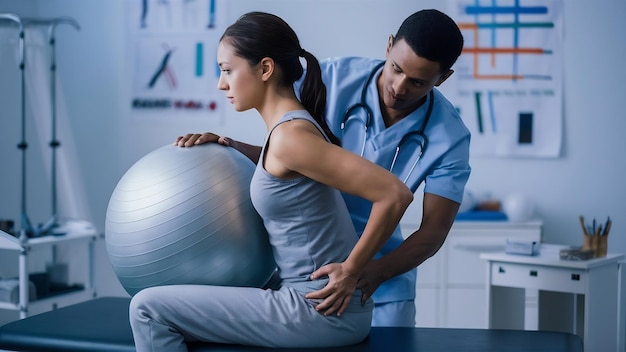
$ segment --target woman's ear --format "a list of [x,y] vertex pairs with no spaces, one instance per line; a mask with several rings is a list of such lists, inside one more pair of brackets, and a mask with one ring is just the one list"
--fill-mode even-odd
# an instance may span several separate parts
[[261,63],[262,75],[262,79],[265,81],[269,80],[269,79],[272,75],[274,71],[275,65],[274,60],[268,57],[261,59],[260,65]]

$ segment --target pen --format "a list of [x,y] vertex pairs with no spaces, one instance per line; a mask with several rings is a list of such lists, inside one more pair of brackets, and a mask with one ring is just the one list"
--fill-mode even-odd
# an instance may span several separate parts
[[596,234],[596,220],[595,217],[592,221],[592,234]]
[[612,224],[612,220],[611,222],[610,217],[608,217],[607,220],[604,230],[605,231],[601,234],[607,236],[608,235]]
[[579,219],[584,235],[588,235],[584,221],[584,217],[581,215],[580,214]]

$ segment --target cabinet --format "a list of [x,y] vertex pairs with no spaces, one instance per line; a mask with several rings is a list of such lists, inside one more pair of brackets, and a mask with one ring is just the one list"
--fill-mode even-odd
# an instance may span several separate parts
[[[21,318],[27,317],[30,311],[45,311],[96,297],[93,282],[94,258],[94,244],[97,239],[97,231],[91,223],[83,221],[70,221],[60,225],[56,231],[61,235],[50,235],[33,238],[19,239],[0,231],[0,251],[13,251],[18,252],[18,276],[19,298],[17,303],[10,301],[0,301],[0,309],[17,310]],[[34,300],[29,299],[29,289],[30,273],[29,262],[33,260],[32,255],[33,251],[50,251],[52,260],[50,264],[56,264],[56,251],[58,246],[85,245],[87,250],[87,260],[85,274],[80,284],[74,285],[67,290],[61,290]]]
[[[516,329],[558,331],[568,332],[581,336],[584,342],[585,351],[612,351],[623,350],[621,341],[623,332],[619,330],[623,312],[620,314],[620,289],[619,282],[622,268],[619,261],[624,259],[624,254],[608,254],[604,257],[581,261],[559,260],[559,250],[566,246],[544,244],[538,256],[516,256],[503,253],[494,253],[480,255],[488,262],[487,275],[487,306],[486,314],[490,329]],[[525,309],[524,292],[529,289],[539,290],[539,303],[538,316],[529,317],[522,313]]]
[[[442,248],[432,257],[417,268],[416,299],[416,327],[477,328],[487,328],[488,324],[485,313],[487,306],[484,298],[486,294],[485,263],[480,257],[480,253],[492,253],[504,251],[506,239],[526,241],[542,241],[542,223],[539,219],[525,222],[491,221],[458,221],[454,223]],[[403,221],[400,226],[404,236],[408,236],[420,226]],[[533,293],[529,291],[527,299],[531,301],[535,299]]]

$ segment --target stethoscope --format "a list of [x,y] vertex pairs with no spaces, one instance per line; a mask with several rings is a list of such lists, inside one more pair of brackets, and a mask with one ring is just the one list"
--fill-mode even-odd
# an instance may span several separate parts
[[[432,89],[429,94],[429,102],[425,118],[419,130],[410,132],[404,135],[396,147],[394,155],[389,171],[392,172],[399,154],[402,146],[406,144],[411,139],[418,139],[420,150],[416,158],[403,182],[406,183],[415,168],[423,153],[427,145],[427,139],[424,133],[426,127],[431,116],[434,102],[434,94]],[[368,87],[377,72],[385,63],[384,61],[374,67],[362,88],[360,102],[354,104],[347,109],[345,113],[340,127],[343,132],[347,122],[355,112],[359,109],[365,110],[364,133],[364,138],[360,154],[363,158],[368,130],[371,125],[373,118],[373,111],[366,102],[366,98]]]

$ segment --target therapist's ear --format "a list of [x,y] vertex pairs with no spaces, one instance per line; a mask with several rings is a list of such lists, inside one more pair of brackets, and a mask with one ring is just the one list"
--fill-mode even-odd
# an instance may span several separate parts
[[386,55],[389,55],[390,52],[392,47],[393,47],[394,39],[395,39],[393,35],[389,35],[388,43],[386,51]]
[[439,86],[451,76],[454,72],[454,70],[449,69],[446,73],[442,74],[438,80],[435,84],[435,86]]

